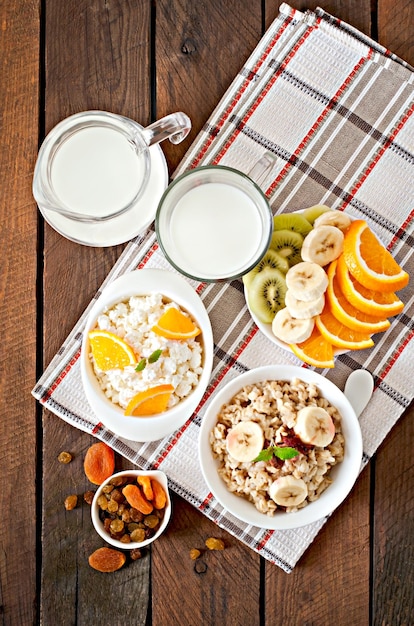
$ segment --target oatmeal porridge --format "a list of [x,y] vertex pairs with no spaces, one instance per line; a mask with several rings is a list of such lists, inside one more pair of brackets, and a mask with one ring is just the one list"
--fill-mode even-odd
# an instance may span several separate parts
[[227,403],[222,406],[215,425],[210,434],[210,443],[214,456],[219,462],[219,474],[229,491],[250,501],[262,513],[272,516],[277,511],[293,512],[318,499],[321,494],[331,483],[330,469],[344,459],[344,440],[339,412],[323,397],[316,384],[294,378],[290,381],[270,380],[245,386]]

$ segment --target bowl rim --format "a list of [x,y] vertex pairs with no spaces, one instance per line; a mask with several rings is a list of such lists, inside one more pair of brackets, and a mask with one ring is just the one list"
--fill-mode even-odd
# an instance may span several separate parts
[[[196,409],[209,383],[213,364],[213,352],[214,344],[211,323],[206,309],[200,297],[189,283],[179,275],[167,270],[143,268],[127,272],[117,278],[103,289],[88,314],[83,332],[80,361],[82,383],[86,397],[92,409],[102,423],[114,433],[129,440],[141,442],[157,441],[172,433],[183,425]],[[160,293],[178,304],[192,315],[202,329],[203,347],[203,370],[198,384],[191,394],[177,405],[158,415],[141,417],[137,419],[125,416],[122,409],[114,404],[105,396],[95,376],[89,358],[89,344],[88,333],[95,325],[98,316],[104,309],[135,295],[147,295],[151,293]],[[143,429],[149,429],[156,435],[142,433]]]
[[[126,550],[130,550],[144,547],[155,541],[165,530],[170,520],[172,507],[168,484],[168,480],[166,474],[160,470],[142,470],[133,469],[129,470],[124,470],[116,472],[107,478],[98,488],[95,493],[91,506],[91,517],[93,525],[97,533],[108,543],[118,548]],[[97,500],[102,493],[103,487],[113,478],[119,476],[132,476],[142,476],[144,475],[153,477],[157,479],[163,487],[167,495],[167,502],[163,519],[157,532],[153,537],[147,539],[142,542],[133,542],[126,544],[116,539],[113,539],[104,529],[103,524],[99,517],[99,509]]]
[[[360,472],[363,452],[362,434],[358,419],[350,403],[341,390],[332,382],[313,370],[297,366],[274,364],[255,368],[235,377],[218,390],[208,406],[201,425],[199,435],[199,454],[201,470],[206,484],[219,504],[236,518],[243,522],[259,528],[274,530],[295,529],[319,521],[328,516],[343,502],[353,487]],[[218,462],[213,456],[209,442],[209,434],[216,421],[217,414],[223,404],[231,399],[244,385],[267,380],[291,380],[296,377],[307,382],[315,382],[322,393],[339,411],[342,417],[342,425],[345,441],[344,460],[332,468],[331,474],[334,479],[340,472],[341,480],[339,484],[335,481],[323,492],[319,498],[296,512],[287,513],[279,512],[272,517],[258,511],[251,502],[230,492],[217,472]],[[345,444],[352,436],[352,445]]]

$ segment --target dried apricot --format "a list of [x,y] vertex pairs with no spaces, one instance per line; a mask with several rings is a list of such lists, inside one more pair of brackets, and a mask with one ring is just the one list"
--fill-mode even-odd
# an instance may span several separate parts
[[123,494],[130,505],[132,507],[136,509],[145,515],[150,514],[153,510],[153,505],[145,498],[140,489],[137,485],[127,484],[122,490]]
[[84,471],[88,480],[94,484],[99,485],[103,483],[114,471],[115,465],[115,458],[114,451],[108,445],[103,442],[98,442],[89,447],[86,453],[84,461]]
[[163,509],[166,505],[167,497],[165,492],[163,488],[159,482],[154,479],[152,482],[152,487],[154,494],[153,505],[154,503],[154,508],[159,509]]
[[137,479],[138,484],[142,487],[143,493],[147,500],[153,500],[154,496],[153,490],[150,477],[148,476],[141,475],[137,477]]
[[125,563],[126,559],[126,555],[118,550],[105,547],[103,547],[98,549],[89,556],[89,565],[94,569],[101,572],[113,572],[121,568]]

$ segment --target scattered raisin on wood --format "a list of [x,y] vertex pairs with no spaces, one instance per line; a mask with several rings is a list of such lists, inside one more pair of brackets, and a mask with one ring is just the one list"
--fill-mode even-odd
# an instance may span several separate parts
[[92,491],[89,490],[85,492],[83,497],[85,502],[91,506],[95,493]]
[[205,543],[206,547],[210,550],[224,550],[225,546],[223,540],[212,537],[211,537],[207,539]]
[[72,456],[70,453],[66,451],[62,451],[58,456],[58,461],[63,464],[67,464],[71,462],[73,457]]
[[77,505],[78,501],[78,499],[77,495],[73,494],[68,496],[67,496],[64,502],[65,509],[69,511],[69,510],[73,510]]
[[141,550],[139,548],[135,548],[130,551],[130,558],[133,560],[137,560],[141,558],[142,558],[143,554]]
[[195,560],[199,558],[201,554],[200,550],[194,548],[190,550],[190,558],[193,560]]

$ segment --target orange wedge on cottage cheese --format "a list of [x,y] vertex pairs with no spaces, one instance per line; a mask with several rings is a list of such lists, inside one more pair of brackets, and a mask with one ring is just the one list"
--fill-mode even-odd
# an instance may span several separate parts
[[130,401],[127,406],[124,413],[127,416],[140,416],[153,415],[164,412],[167,408],[169,400],[174,388],[171,384],[162,384],[147,389],[137,393]]
[[345,235],[343,246],[343,256],[349,271],[354,278],[366,288],[378,291],[393,292],[405,287],[409,281],[409,274],[403,270],[390,253],[377,239],[364,220],[354,220]]
[[117,368],[123,368],[129,365],[133,365],[137,362],[137,358],[132,348],[116,334],[109,331],[96,329],[89,332],[88,336],[92,354],[96,367],[102,371],[106,371]]
[[151,328],[153,332],[168,339],[188,339],[193,338],[199,335],[201,331],[187,314],[174,307],[169,307],[162,315],[157,322],[158,323]]

